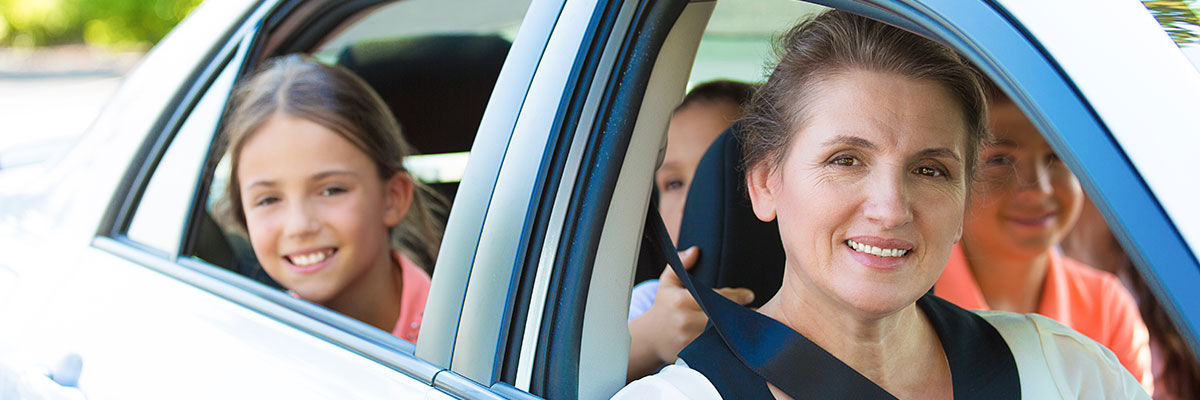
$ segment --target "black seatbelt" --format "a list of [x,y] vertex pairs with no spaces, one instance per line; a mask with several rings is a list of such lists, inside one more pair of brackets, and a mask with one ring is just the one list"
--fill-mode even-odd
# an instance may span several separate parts
[[763,379],[794,398],[896,399],[892,395],[803,336],[781,323],[724,298],[712,290],[698,290],[683,267],[673,243],[657,210],[657,204],[652,202],[648,210],[643,242],[665,259],[708,317],[712,328],[718,332],[724,345],[748,368]]

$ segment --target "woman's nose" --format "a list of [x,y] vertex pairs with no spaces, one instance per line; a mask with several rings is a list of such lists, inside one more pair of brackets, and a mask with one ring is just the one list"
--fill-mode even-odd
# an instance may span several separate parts
[[293,202],[288,208],[287,214],[284,226],[284,235],[291,237],[302,237],[316,233],[319,229],[319,222],[310,206],[305,202]]
[[898,174],[880,174],[876,175],[866,193],[867,198],[864,204],[864,214],[869,221],[878,225],[885,229],[892,229],[908,223],[912,221],[912,213],[905,189],[903,177]]

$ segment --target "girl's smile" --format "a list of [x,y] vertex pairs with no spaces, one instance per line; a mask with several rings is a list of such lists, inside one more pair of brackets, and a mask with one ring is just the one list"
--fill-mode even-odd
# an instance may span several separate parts
[[296,272],[304,274],[310,274],[315,273],[331,263],[337,251],[337,248],[326,248],[313,251],[306,251],[298,252],[283,256],[289,267]]

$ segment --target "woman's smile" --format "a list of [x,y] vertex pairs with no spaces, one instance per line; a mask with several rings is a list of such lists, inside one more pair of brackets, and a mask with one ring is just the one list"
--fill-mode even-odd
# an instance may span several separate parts
[[868,236],[861,236],[845,240],[844,243],[854,259],[865,266],[882,269],[895,270],[909,260],[914,247],[910,242],[894,239],[886,239]]

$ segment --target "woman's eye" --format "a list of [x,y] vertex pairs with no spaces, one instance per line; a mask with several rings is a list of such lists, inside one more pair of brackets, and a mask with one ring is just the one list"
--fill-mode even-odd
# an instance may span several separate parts
[[830,161],[831,164],[841,166],[852,166],[859,165],[860,161],[854,157],[846,155],[836,157]]
[[928,166],[922,166],[916,168],[915,172],[920,175],[924,176],[933,177],[948,177],[947,172],[939,168],[932,167]]
[[331,186],[323,189],[320,193],[323,196],[330,196],[339,194],[347,192],[347,189],[339,186]]

